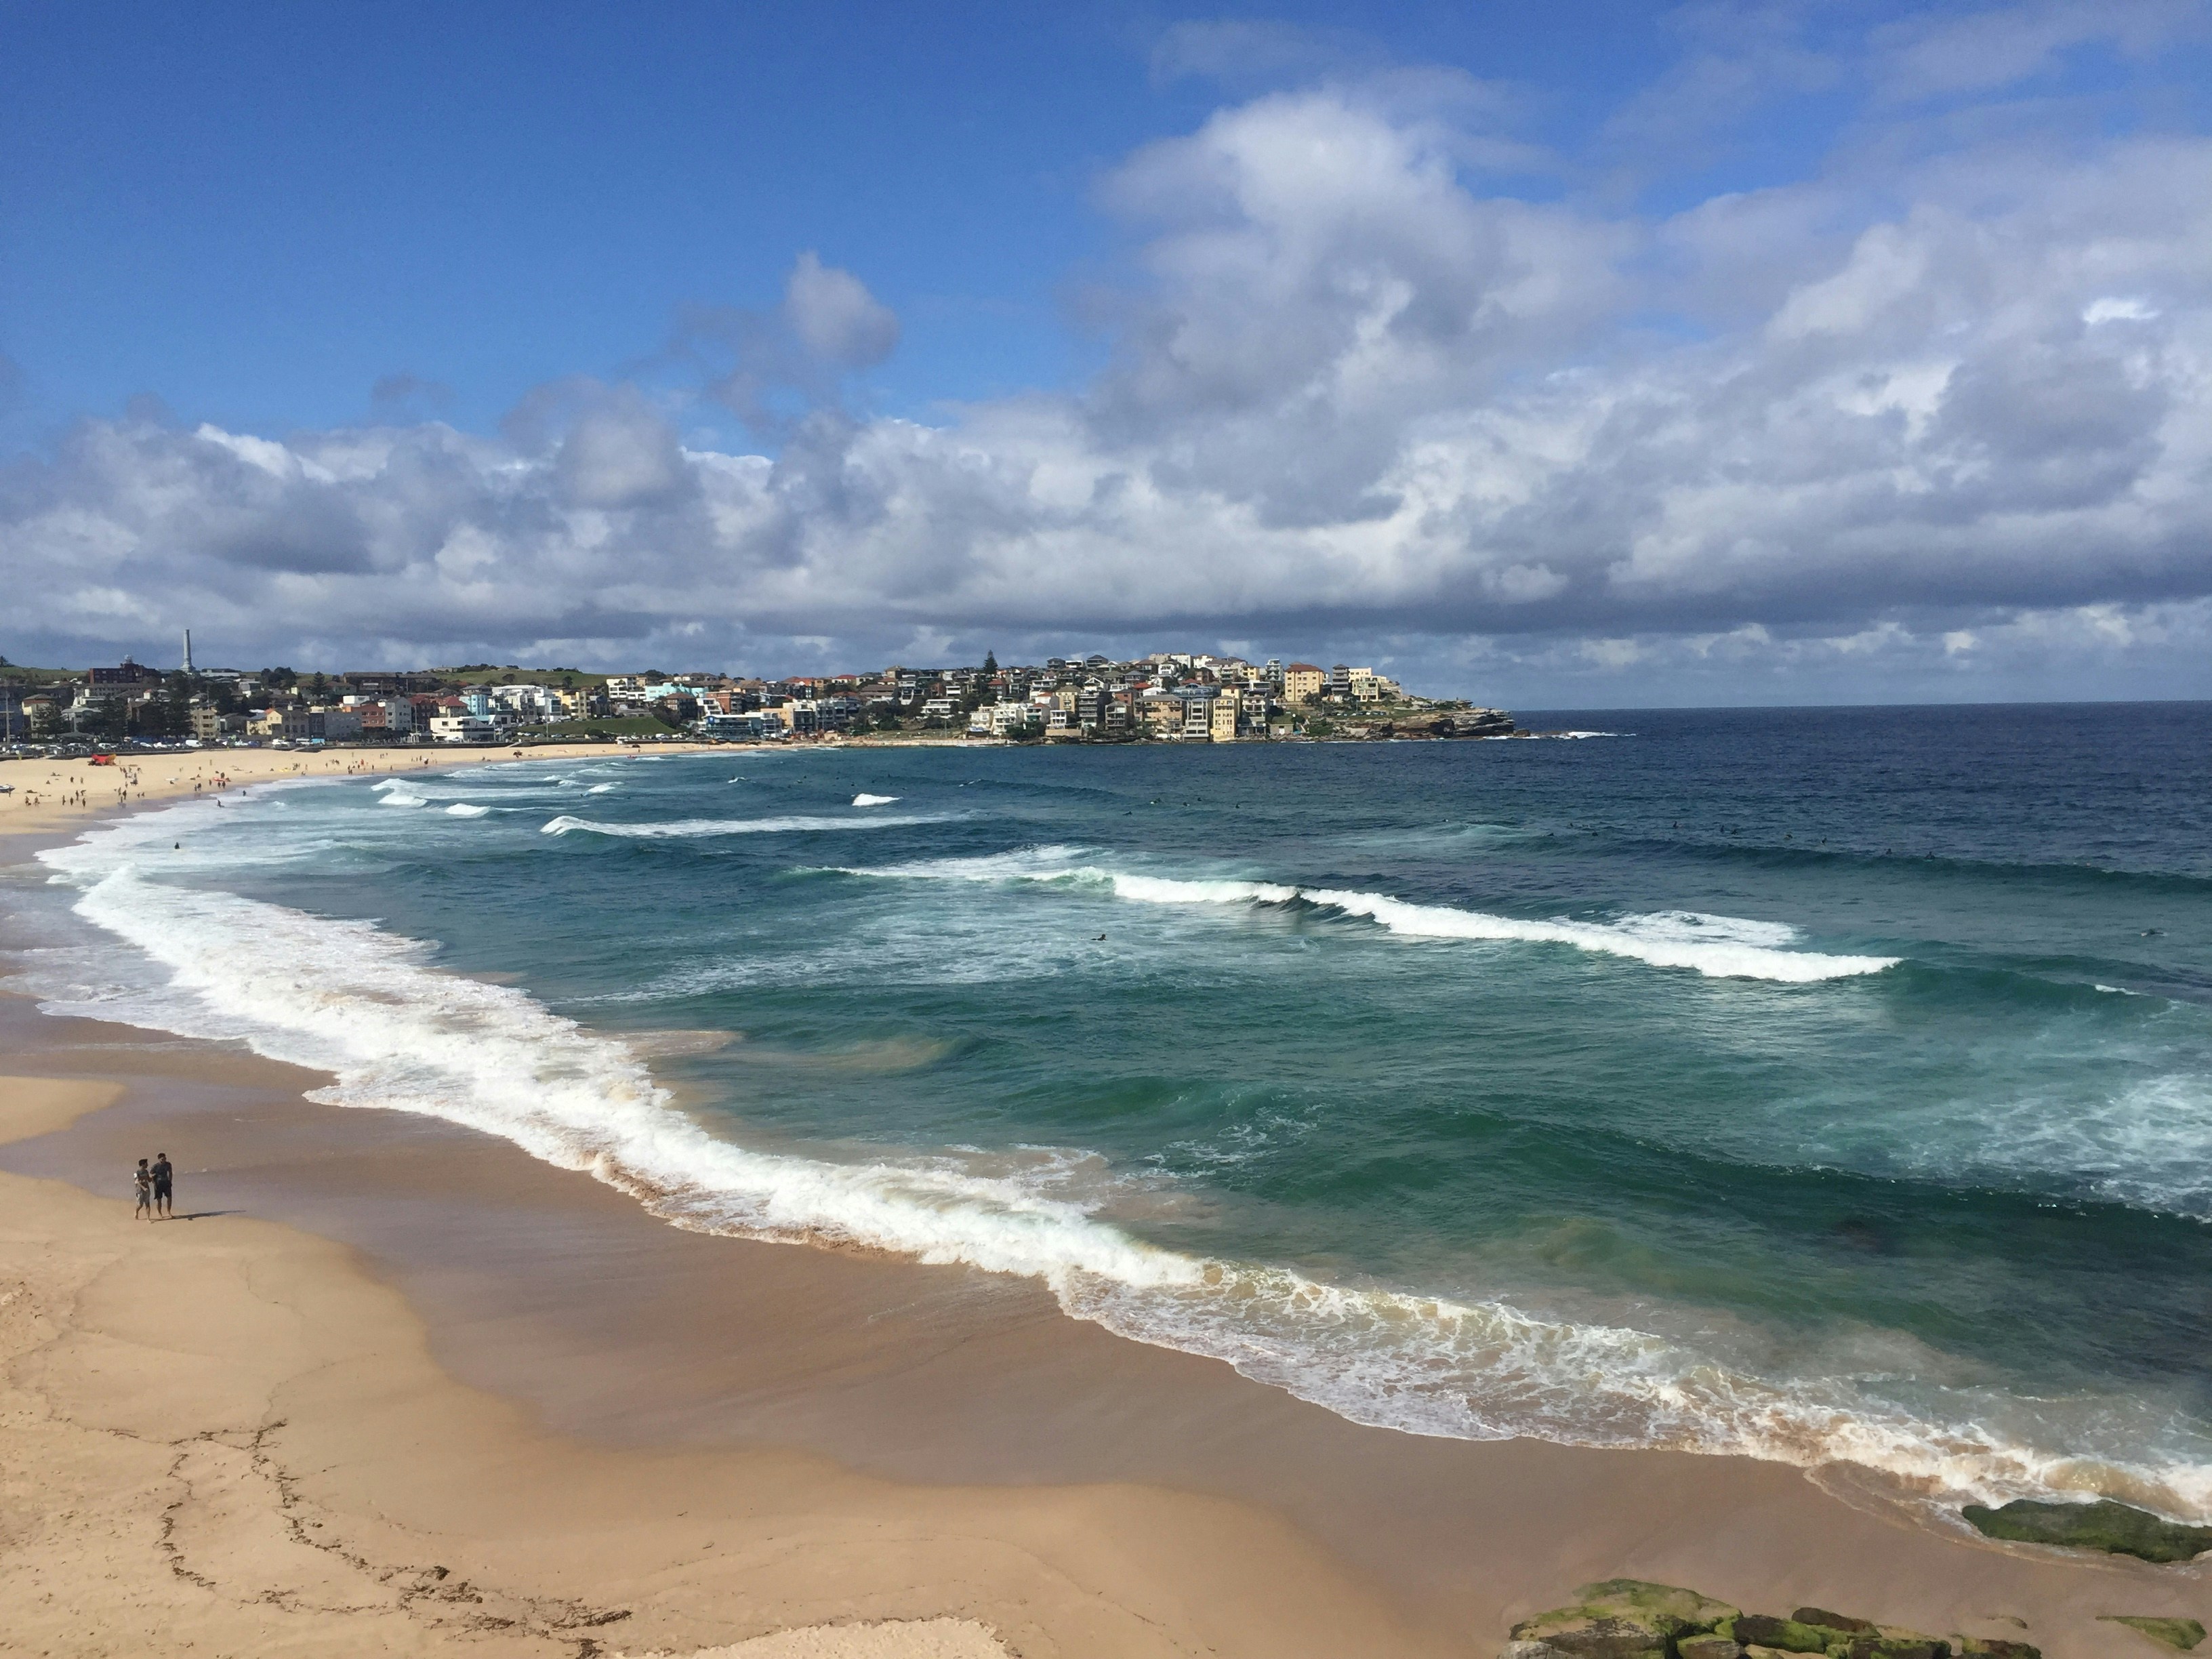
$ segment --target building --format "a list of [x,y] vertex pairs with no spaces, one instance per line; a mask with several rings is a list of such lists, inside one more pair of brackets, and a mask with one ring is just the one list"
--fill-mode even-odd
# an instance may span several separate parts
[[191,737],[204,743],[217,741],[223,737],[235,735],[244,730],[246,721],[240,714],[221,714],[214,706],[203,702],[193,704],[188,711]]
[[87,684],[94,697],[103,698],[118,693],[157,687],[163,678],[160,672],[137,664],[126,655],[118,666],[112,668],[94,668],[89,671]]
[[1282,694],[1285,702],[1298,703],[1314,701],[1320,696],[1327,685],[1328,677],[1324,671],[1314,665],[1293,662],[1283,670]]
[[498,730],[489,719],[463,708],[444,710],[431,718],[429,727],[432,738],[434,742],[453,744],[489,744],[497,740]]
[[1242,696],[1237,692],[1228,691],[1212,701],[1210,739],[1214,742],[1229,742],[1237,739]]

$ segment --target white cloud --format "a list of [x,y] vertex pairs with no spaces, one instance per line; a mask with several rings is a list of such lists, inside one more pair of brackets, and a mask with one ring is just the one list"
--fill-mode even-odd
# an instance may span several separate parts
[[783,311],[799,340],[817,356],[843,368],[862,368],[881,362],[895,349],[900,334],[896,316],[875,300],[864,283],[848,271],[823,265],[814,251],[800,253],[787,283]]
[[[777,311],[694,319],[690,334],[735,354],[715,392],[750,410],[802,393],[774,456],[722,454],[678,441],[682,409],[628,386],[562,381],[526,398],[496,440],[426,423],[270,436],[131,420],[84,422],[51,453],[0,467],[0,571],[47,604],[53,647],[80,655],[192,625],[252,654],[338,639],[349,659],[533,649],[613,664],[669,646],[732,661],[792,653],[942,656],[983,635],[1062,652],[1086,636],[1370,641],[1413,661],[1571,689],[1589,676],[1783,675],[1829,688],[2013,672],[2039,649],[2094,674],[2189,660],[2212,580],[2212,142],[2185,137],[2103,138],[2063,152],[2017,140],[1983,140],[1887,173],[1877,192],[1845,172],[1699,204],[1662,221],[1485,189],[1455,117],[1348,85],[1264,95],[1135,154],[1102,183],[1102,202],[1139,237],[1133,274],[1100,313],[1113,331],[1109,366],[1079,392],[986,402],[932,425],[840,412],[836,377],[892,349],[898,323],[854,276],[801,255]],[[1676,332],[1646,326],[1655,311],[1696,319]]]

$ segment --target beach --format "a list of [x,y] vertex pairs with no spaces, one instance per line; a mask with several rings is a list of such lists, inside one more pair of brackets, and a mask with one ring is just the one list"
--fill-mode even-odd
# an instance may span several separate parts
[[[218,793],[222,787],[249,789],[253,786],[309,778],[396,775],[456,764],[452,753],[399,746],[325,750],[214,748],[173,751],[120,750],[112,764],[95,764],[88,757],[57,760],[33,757],[0,763],[0,782],[15,791],[0,802],[0,833],[37,836],[86,824],[124,809]],[[536,746],[523,752],[534,756],[582,758],[629,752],[620,744],[566,744]],[[501,748],[469,751],[468,758],[480,760],[514,752]]]
[[[1844,1466],[1408,1432],[1358,1423],[1200,1354],[1116,1336],[1020,1276],[874,1249],[769,1243],[669,1223],[621,1187],[453,1121],[310,1100],[332,1077],[220,1043],[37,1011],[19,995],[0,999],[8,1473],[0,1533],[9,1650],[57,1655],[119,1651],[646,1653],[785,1655],[1496,1654],[1511,1622],[1564,1601],[1579,1583],[1622,1576],[1689,1586],[1750,1608],[1840,1607],[1929,1632],[2033,1641],[2050,1659],[2091,1659],[2142,1640],[2096,1620],[2107,1613],[2206,1616],[2203,1571],[1999,1545],[1905,1505]],[[133,1223],[123,1173],[159,1147],[179,1161],[179,1221]],[[90,823],[100,784],[78,819],[10,808],[6,880],[29,883],[23,858]],[[264,754],[253,779],[228,753],[204,759],[240,786],[355,762]],[[137,760],[147,805],[205,783],[161,755]]]

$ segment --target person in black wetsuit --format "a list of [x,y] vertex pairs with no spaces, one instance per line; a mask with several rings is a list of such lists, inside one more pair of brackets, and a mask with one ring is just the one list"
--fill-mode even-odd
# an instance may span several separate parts
[[166,1218],[173,1216],[173,1166],[165,1152],[158,1152],[150,1170],[153,1182],[153,1195],[156,1215]]

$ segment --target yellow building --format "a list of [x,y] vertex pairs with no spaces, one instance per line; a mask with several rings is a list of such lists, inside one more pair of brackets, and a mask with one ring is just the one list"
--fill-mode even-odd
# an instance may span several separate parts
[[1284,670],[1283,695],[1285,702],[1296,703],[1310,701],[1320,696],[1327,680],[1326,672],[1315,665],[1293,662]]
[[1228,742],[1236,740],[1240,695],[1233,690],[1224,690],[1212,702],[1210,738],[1212,742]]

